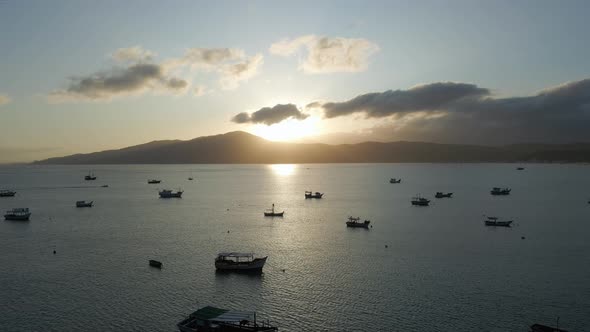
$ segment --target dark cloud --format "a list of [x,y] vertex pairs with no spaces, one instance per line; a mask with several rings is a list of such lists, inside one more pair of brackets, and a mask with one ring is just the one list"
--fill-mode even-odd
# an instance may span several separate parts
[[377,140],[411,140],[460,143],[503,144],[522,142],[561,142],[590,141],[590,79],[580,80],[544,90],[532,96],[501,98],[495,98],[489,95],[489,91],[469,84],[445,83],[438,83],[426,85],[404,91],[391,91],[365,94],[341,103],[327,103],[311,105],[310,107],[321,107],[328,118],[356,113],[364,114],[370,118],[390,117],[371,130],[370,137]]
[[275,124],[287,119],[292,118],[300,120],[307,119],[308,115],[303,113],[293,104],[278,104],[273,107],[265,107],[251,114],[244,112],[237,114],[231,120],[236,123],[262,123],[268,125]]
[[145,63],[138,63],[124,68],[116,68],[108,72],[101,72],[84,77],[73,78],[66,89],[53,92],[49,95],[56,101],[71,99],[89,99],[93,100],[108,99],[117,95],[125,95],[139,92],[145,89],[156,89],[164,87],[169,90],[176,91],[182,90],[188,86],[188,82],[184,80],[176,78],[167,78],[161,66],[157,64]]

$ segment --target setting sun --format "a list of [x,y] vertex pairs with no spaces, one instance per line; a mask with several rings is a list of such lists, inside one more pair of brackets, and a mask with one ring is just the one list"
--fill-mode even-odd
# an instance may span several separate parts
[[283,121],[283,122],[269,126],[263,125],[255,125],[252,132],[256,135],[272,141],[292,141],[310,136],[314,136],[319,133],[318,120],[311,117],[303,121],[291,120]]

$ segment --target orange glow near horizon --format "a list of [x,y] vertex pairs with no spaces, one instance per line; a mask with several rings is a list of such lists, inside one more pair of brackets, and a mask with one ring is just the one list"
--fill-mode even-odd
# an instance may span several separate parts
[[315,136],[319,134],[317,119],[309,118],[303,121],[295,120],[289,120],[268,126],[266,125],[257,125],[253,128],[252,133],[265,139],[273,141],[292,141],[311,136]]

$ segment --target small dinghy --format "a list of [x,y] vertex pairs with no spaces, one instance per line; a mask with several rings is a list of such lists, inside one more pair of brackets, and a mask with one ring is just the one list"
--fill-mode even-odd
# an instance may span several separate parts
[[435,196],[435,198],[451,198],[453,194],[452,192],[450,193],[437,192]]
[[149,260],[149,264],[150,266],[158,268],[162,268],[162,264],[163,265],[160,261],[154,260]]
[[161,180],[151,179],[149,179],[148,182],[148,184],[157,184],[161,183]]
[[491,191],[490,190],[491,195],[509,195],[511,191],[511,189],[509,188],[505,188],[493,187]]
[[276,206],[273,203],[271,209],[267,209],[264,213],[264,216],[271,217],[283,217],[284,213],[284,211],[280,212],[275,211],[274,207]]
[[83,200],[81,201],[77,201],[76,203],[76,207],[80,208],[87,207],[92,207],[93,205],[93,201],[91,201],[87,202]]
[[503,221],[498,219],[500,218],[497,217],[487,217],[487,218],[484,222],[486,226],[490,226],[507,227],[511,227],[511,225],[513,221],[511,220],[505,220]]
[[400,179],[392,178],[390,179],[390,183],[394,184],[401,183],[401,177]]

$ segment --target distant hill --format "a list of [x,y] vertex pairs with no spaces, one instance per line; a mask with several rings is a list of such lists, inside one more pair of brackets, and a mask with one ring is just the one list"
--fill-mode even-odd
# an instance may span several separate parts
[[193,163],[198,164],[303,163],[353,163],[412,162],[590,162],[590,144],[583,143],[559,145],[545,144],[519,144],[495,147],[489,146],[426,143],[422,142],[369,142],[354,144],[332,145],[271,142],[250,134],[238,131],[219,135],[201,137],[186,141],[177,140],[157,141],[121,149],[53,158],[35,162],[35,164],[174,164]]

